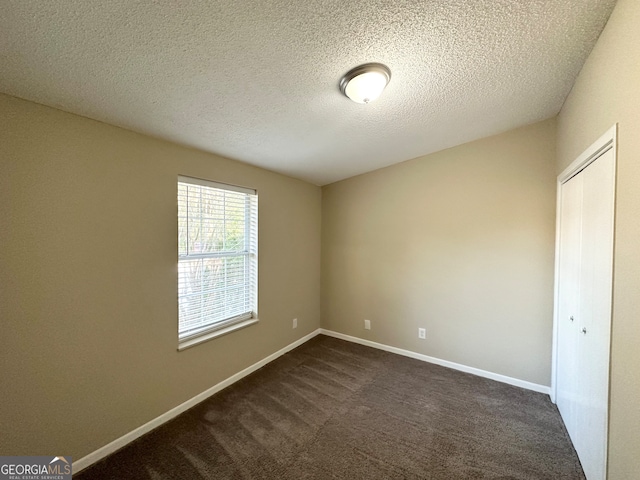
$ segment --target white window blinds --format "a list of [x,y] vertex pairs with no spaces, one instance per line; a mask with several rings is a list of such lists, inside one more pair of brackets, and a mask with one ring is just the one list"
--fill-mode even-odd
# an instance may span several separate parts
[[185,177],[178,177],[178,293],[179,315],[179,340],[186,340],[257,316],[257,196],[254,190],[231,186]]

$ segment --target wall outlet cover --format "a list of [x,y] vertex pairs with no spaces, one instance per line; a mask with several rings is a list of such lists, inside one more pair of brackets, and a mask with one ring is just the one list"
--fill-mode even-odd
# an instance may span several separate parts
[[364,328],[368,330],[372,329],[371,328],[371,325],[370,320],[366,319],[364,321]]
[[424,328],[419,328],[418,331],[418,335],[420,339],[426,339],[426,329]]
[[292,327],[293,329],[297,328],[297,325],[298,319],[296,318],[293,319],[293,323]]

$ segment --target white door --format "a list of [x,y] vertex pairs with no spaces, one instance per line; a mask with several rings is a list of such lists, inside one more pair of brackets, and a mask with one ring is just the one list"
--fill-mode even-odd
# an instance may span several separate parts
[[576,320],[580,298],[580,268],[581,246],[583,179],[583,175],[577,175],[562,185],[560,197],[561,207],[560,263],[559,268],[560,273],[558,303],[558,336],[560,348],[557,353],[557,379],[556,402],[568,431],[575,432],[577,423],[578,385],[577,380],[579,368],[578,361],[578,324]]
[[608,421],[609,371],[612,294],[615,170],[615,151],[611,148],[603,153],[577,174],[561,185],[560,196],[560,216],[557,311],[556,392],[557,403],[588,480],[606,479],[607,429]]

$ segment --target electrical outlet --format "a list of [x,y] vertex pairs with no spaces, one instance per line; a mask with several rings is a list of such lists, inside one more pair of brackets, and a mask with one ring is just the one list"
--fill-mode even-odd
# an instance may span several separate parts
[[299,319],[295,318],[293,320],[292,328],[295,329],[297,328],[297,324],[298,320]]
[[418,337],[421,339],[426,339],[426,329],[424,328],[419,328],[418,331]]
[[371,325],[370,320],[366,319],[364,321],[364,328],[368,330],[372,329],[371,328]]

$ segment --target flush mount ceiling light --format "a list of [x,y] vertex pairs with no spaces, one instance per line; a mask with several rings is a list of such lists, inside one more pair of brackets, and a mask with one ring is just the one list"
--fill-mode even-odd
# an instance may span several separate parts
[[356,67],[348,72],[341,78],[339,86],[342,93],[355,102],[366,104],[376,100],[389,82],[391,77],[391,73],[388,67],[382,64],[376,63],[368,63]]

